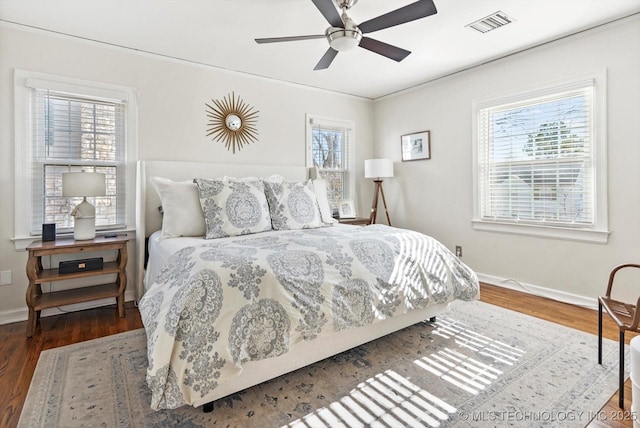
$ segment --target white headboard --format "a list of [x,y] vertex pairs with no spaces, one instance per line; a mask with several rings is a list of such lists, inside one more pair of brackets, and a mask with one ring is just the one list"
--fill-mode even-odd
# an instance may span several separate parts
[[136,300],[141,299],[144,288],[143,284],[145,253],[145,238],[161,228],[162,218],[158,208],[160,204],[160,200],[153,187],[149,185],[149,178],[156,176],[162,177],[177,181],[182,181],[197,178],[217,178],[225,176],[242,177],[250,176],[259,177],[268,177],[274,174],[278,174],[290,181],[305,181],[309,175],[309,168],[301,166],[259,165],[204,162],[171,161],[141,160],[137,162],[136,207],[136,266],[137,270],[136,293]]

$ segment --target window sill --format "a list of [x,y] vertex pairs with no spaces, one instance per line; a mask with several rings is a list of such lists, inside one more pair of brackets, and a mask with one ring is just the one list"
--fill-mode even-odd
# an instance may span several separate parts
[[608,242],[609,230],[581,229],[577,229],[547,226],[532,225],[501,222],[492,222],[475,219],[472,219],[473,230],[513,234],[556,239],[594,243],[605,244]]
[[[28,237],[15,237],[11,239],[13,242],[15,251],[25,251],[30,244],[35,241],[38,241],[42,238],[39,236],[30,236]],[[117,230],[105,230],[97,231],[96,234],[98,236],[115,233],[122,234],[127,234],[131,239],[135,238],[135,229],[119,229]],[[56,239],[69,238],[73,238],[73,232],[68,233],[64,233],[56,234]]]

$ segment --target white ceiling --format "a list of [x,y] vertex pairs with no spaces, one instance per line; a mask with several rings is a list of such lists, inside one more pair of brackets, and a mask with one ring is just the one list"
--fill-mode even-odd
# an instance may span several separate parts
[[[0,0],[0,20],[54,32],[240,72],[373,99],[427,82],[446,75],[605,23],[640,12],[640,0],[434,0],[439,13],[429,17],[369,34],[373,38],[412,51],[404,61],[398,63],[361,48],[339,54],[327,70],[312,71],[329,46],[324,39],[258,45],[253,38],[323,34],[329,24],[310,0]],[[415,0],[360,0],[349,12],[350,18],[359,23],[409,4]],[[513,23],[483,35],[464,26],[499,10],[514,19]]]

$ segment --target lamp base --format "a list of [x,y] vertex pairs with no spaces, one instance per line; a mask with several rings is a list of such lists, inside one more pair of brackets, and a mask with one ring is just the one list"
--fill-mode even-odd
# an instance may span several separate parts
[[95,207],[86,200],[85,196],[83,200],[73,211],[72,214],[74,217],[74,240],[89,240],[95,238]]
[[76,218],[74,221],[74,240],[90,240],[95,238],[95,217],[90,218]]

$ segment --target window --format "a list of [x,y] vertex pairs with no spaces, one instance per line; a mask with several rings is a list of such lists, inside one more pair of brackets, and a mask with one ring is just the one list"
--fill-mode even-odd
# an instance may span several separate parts
[[124,215],[124,192],[118,192],[118,184],[122,186],[125,162],[125,114],[126,104],[121,101],[106,101],[48,90],[31,88],[32,108],[32,163],[34,184],[33,189],[34,202],[33,207],[33,231],[37,231],[43,223],[56,223],[57,230],[66,231],[74,226],[70,213],[74,206],[81,202],[83,198],[74,198],[70,199],[62,197],[62,174],[66,172],[100,172],[106,175],[106,195],[88,199],[96,208],[96,227],[123,226],[125,222]]
[[337,208],[340,201],[346,199],[353,199],[354,189],[351,142],[353,138],[353,122],[318,117],[307,115],[307,148],[308,156],[307,165],[317,168],[320,176],[327,181],[328,198],[332,208]]
[[475,165],[476,169],[474,226],[478,229],[503,231],[584,240],[606,241],[606,174],[604,121],[600,120],[603,108],[604,76],[597,76],[510,97],[478,102],[473,106],[476,122]]
[[83,198],[62,198],[62,174],[66,172],[100,172],[106,175],[106,195],[88,199],[96,208],[96,230],[123,228],[132,223],[133,203],[127,201],[127,194],[131,198],[134,192],[126,177],[134,177],[126,159],[135,159],[134,141],[130,141],[135,124],[129,123],[135,120],[135,93],[130,89],[83,82],[35,73],[16,71],[16,240],[41,234],[42,223],[55,223],[57,233],[73,232],[73,219],[70,213]]

